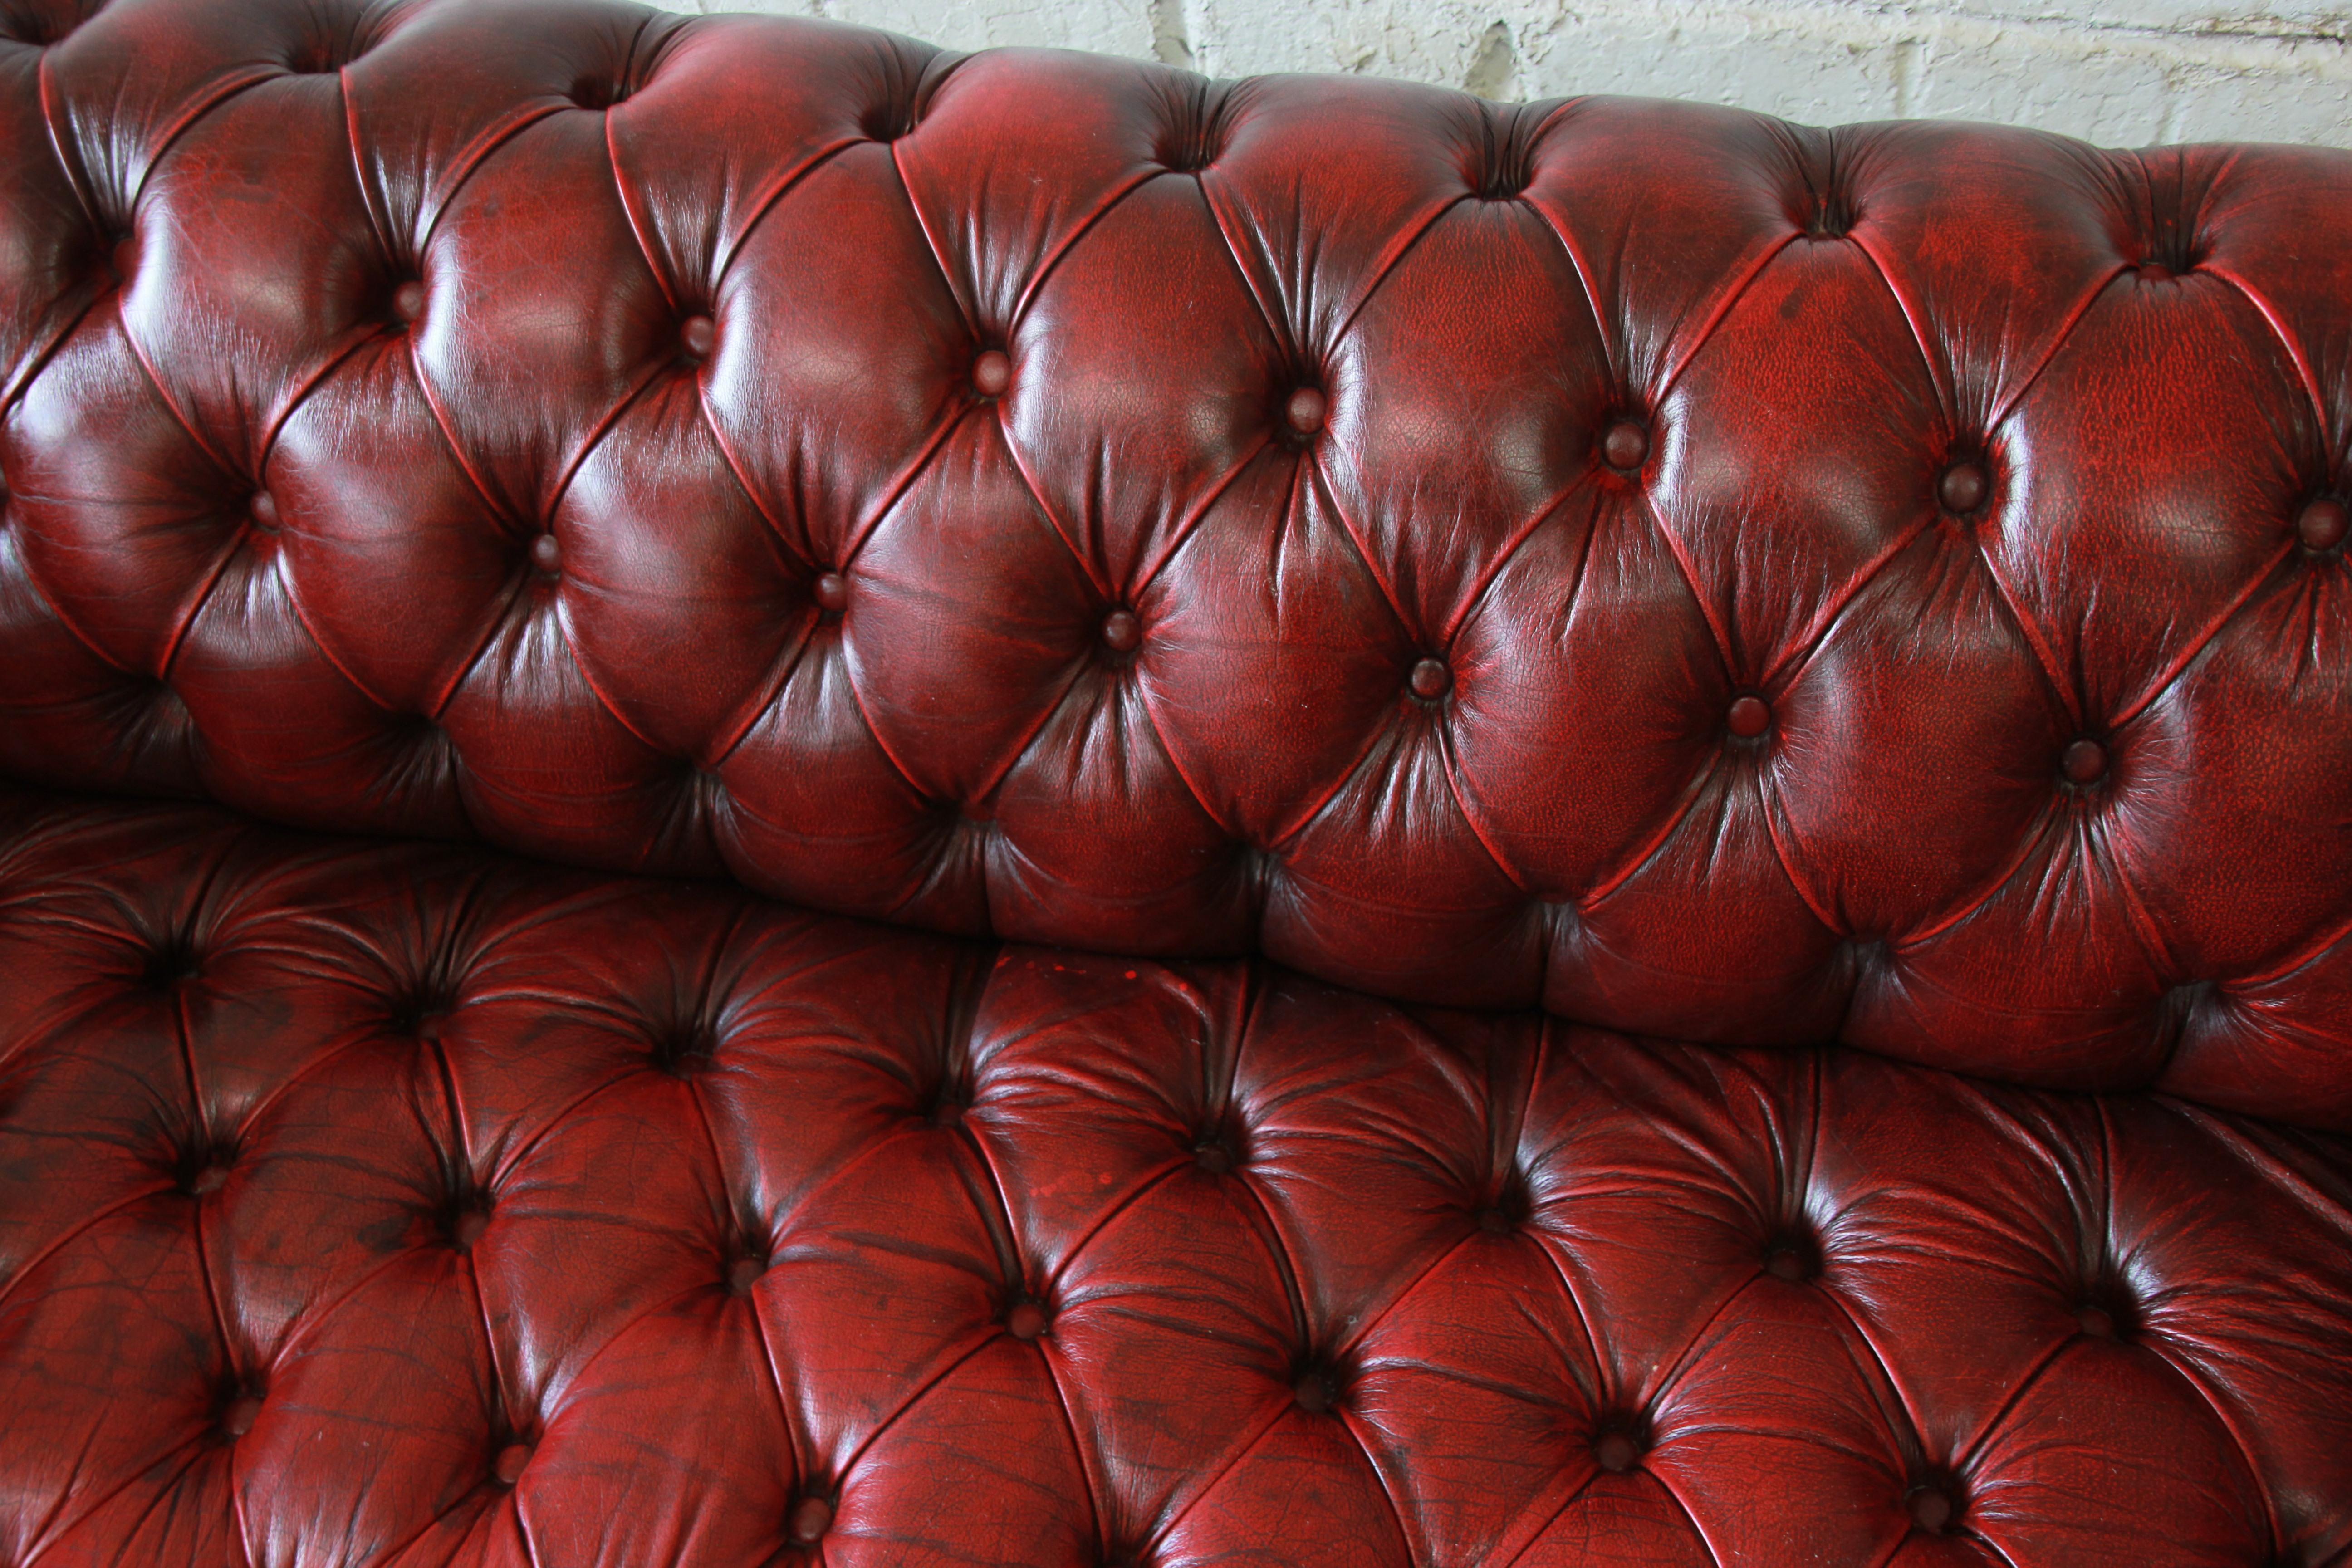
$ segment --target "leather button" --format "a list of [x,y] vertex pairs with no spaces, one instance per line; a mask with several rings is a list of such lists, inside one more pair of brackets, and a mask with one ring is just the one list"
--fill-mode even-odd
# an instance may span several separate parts
[[2116,1337],[2116,1325],[2113,1315],[2105,1309],[2095,1305],[2084,1307],[2077,1314],[2078,1326],[2084,1334],[2095,1338],[2113,1339]]
[[216,1159],[196,1171],[188,1181],[187,1191],[193,1195],[202,1197],[216,1194],[226,1186],[228,1179],[228,1168],[226,1160]]
[[1906,1500],[1906,1505],[1916,1527],[1929,1533],[1942,1533],[1950,1523],[1956,1511],[1952,1500],[1946,1491],[1935,1486],[1923,1486],[1913,1489]]
[[1014,1338],[1024,1341],[1034,1341],[1042,1335],[1048,1325],[1048,1318],[1043,1307],[1033,1301],[1022,1301],[1013,1306],[1007,1317],[1007,1328]]
[[395,315],[404,323],[415,321],[424,313],[426,301],[426,289],[421,281],[413,279],[401,283],[394,291],[393,303]]
[[257,526],[268,531],[275,531],[279,524],[280,519],[277,503],[267,490],[256,492],[248,504],[249,514]]
[[687,353],[696,359],[706,359],[714,350],[716,340],[715,323],[709,315],[696,314],[685,318],[680,326],[680,342]]
[[532,564],[539,572],[550,575],[559,574],[562,564],[562,553],[561,543],[551,532],[541,532],[533,539],[530,552]]
[[450,1224],[449,1233],[453,1246],[462,1251],[469,1250],[478,1244],[487,1231],[489,1217],[486,1211],[477,1208],[463,1210]]
[[1759,697],[1750,694],[1738,697],[1727,707],[1726,723],[1733,736],[1744,739],[1753,739],[1763,734],[1771,724],[1771,711],[1768,703]]
[[1990,492],[1990,480],[1982,466],[1972,461],[1960,461],[1949,466],[1939,479],[1937,489],[1938,499],[1946,509],[1955,513],[1971,513],[1983,504]]
[[972,364],[971,380],[974,388],[982,397],[992,398],[1001,396],[1009,387],[1011,376],[1010,357],[1001,350],[990,349],[978,353]]
[[793,1508],[790,1521],[790,1533],[793,1542],[803,1546],[816,1544],[827,1532],[833,1521],[834,1510],[824,1499],[812,1497],[804,1499]]
[[1477,1215],[1477,1221],[1482,1230],[1491,1235],[1501,1236],[1507,1235],[1515,1228],[1512,1219],[1499,1209],[1488,1208],[1480,1211]]
[[1792,1283],[1801,1283],[1810,1278],[1811,1271],[1808,1260],[1797,1247],[1787,1246],[1774,1247],[1768,1255],[1765,1263],[1766,1270],[1777,1279]]
[[816,577],[813,585],[813,596],[822,612],[838,615],[845,608],[848,597],[847,583],[844,574],[837,572],[825,572]]
[[1301,1409],[1310,1414],[1323,1414],[1333,1408],[1339,1402],[1339,1392],[1336,1380],[1327,1372],[1317,1370],[1308,1372],[1297,1379],[1293,1389],[1295,1401]]
[[1633,1436],[1622,1432],[1609,1432],[1601,1436],[1594,1445],[1595,1457],[1601,1468],[1612,1474],[1626,1474],[1637,1467],[1641,1454],[1641,1447]]
[[135,271],[139,255],[138,244],[135,237],[125,237],[111,247],[109,258],[109,263],[118,280],[127,285]]
[[2099,781],[2107,771],[2108,758],[2106,749],[2098,742],[2085,738],[2074,741],[2065,748],[2061,760],[2062,773],[2068,783],[2077,786],[2086,786]]
[[1328,401],[1325,394],[1318,388],[1302,386],[1291,392],[1285,406],[1285,418],[1291,430],[1302,437],[1314,435],[1324,426],[1328,412]]
[[1451,674],[1445,664],[1433,657],[1421,658],[1412,668],[1409,679],[1410,689],[1414,696],[1425,701],[1433,701],[1444,695],[1451,684]]
[[1200,1169],[1213,1175],[1221,1175],[1230,1173],[1236,1163],[1233,1152],[1221,1142],[1208,1142],[1196,1146],[1195,1160]]
[[160,943],[148,954],[142,971],[142,979],[150,986],[164,988],[196,979],[201,972],[201,955],[185,941],[173,940]]
[[2322,498],[2310,501],[2298,518],[2297,530],[2302,542],[2306,549],[2315,552],[2330,552],[2344,543],[2347,531],[2352,531],[2352,513],[2342,501],[2330,498]]
[[764,1259],[751,1257],[743,1257],[732,1262],[728,1270],[727,1284],[730,1293],[739,1296],[749,1296],[757,1282],[765,1273],[768,1266]]
[[248,1395],[236,1399],[226,1407],[221,1417],[219,1428],[223,1435],[232,1439],[240,1438],[247,1434],[255,1424],[262,1406],[262,1401],[257,1397]]
[[500,1449],[494,1461],[493,1475],[501,1485],[511,1486],[517,1482],[530,1460],[533,1451],[530,1444],[513,1443]]
[[[705,1025],[689,1021],[665,1030],[650,1042],[648,1055],[656,1069],[674,1078],[688,1079],[711,1069],[720,1045],[717,1035]],[[690,779],[694,771],[690,761],[677,758],[681,770]]]
[[1132,652],[1141,641],[1141,627],[1139,619],[1131,610],[1116,609],[1106,616],[1101,626],[1101,638],[1106,647],[1117,653]]
[[1603,436],[1601,453],[1609,466],[1622,472],[1629,472],[1641,468],[1650,452],[1650,437],[1645,428],[1636,421],[1626,419],[1613,424]]

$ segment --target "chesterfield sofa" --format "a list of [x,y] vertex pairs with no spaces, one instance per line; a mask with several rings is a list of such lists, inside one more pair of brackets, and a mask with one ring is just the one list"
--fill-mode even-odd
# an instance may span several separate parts
[[0,0],[0,1568],[856,1568],[866,1564],[2345,1568],[2352,1518],[2352,153],[2268,146],[2107,152],[2024,131],[1920,122],[1819,132],[1714,108],[1599,99],[1512,107],[1366,79],[1223,81],[1076,54],[955,54],[823,21],[668,16],[595,0]]

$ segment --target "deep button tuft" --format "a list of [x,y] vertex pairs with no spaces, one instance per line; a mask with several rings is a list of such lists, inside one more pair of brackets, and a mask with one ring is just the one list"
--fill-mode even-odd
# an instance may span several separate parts
[[828,571],[818,574],[813,584],[813,596],[820,610],[825,615],[837,616],[845,609],[849,595],[846,576],[838,571]]
[[2148,280],[2161,280],[2196,271],[2205,261],[2205,247],[2195,221],[2193,205],[2187,202],[2177,174],[2151,189],[2152,202],[2141,214],[2143,257],[2137,266]]
[[1443,661],[1433,657],[1424,657],[1415,663],[1410,673],[1409,681],[1411,690],[1415,697],[1424,701],[1433,702],[1444,695],[1452,684],[1451,671]]
[[577,108],[596,111],[605,110],[625,100],[629,94],[628,85],[607,76],[590,73],[580,78],[572,85],[567,96]]
[[530,1462],[534,1449],[528,1444],[518,1442],[504,1446],[497,1454],[492,1468],[493,1478],[501,1485],[511,1486],[516,1485]]
[[1240,1139],[1228,1128],[1218,1128],[1203,1134],[1192,1144],[1195,1162],[1202,1170],[1213,1175],[1227,1174],[1244,1163]]
[[393,305],[394,315],[404,323],[413,323],[423,315],[427,299],[425,286],[420,280],[409,279],[399,284],[393,292]]
[[1905,1500],[1915,1527],[1930,1534],[1943,1533],[1952,1523],[1958,1511],[1952,1494],[1940,1484],[1930,1483],[1913,1488]]
[[1736,699],[1727,710],[1726,723],[1731,734],[1743,740],[1751,740],[1763,735],[1771,724],[1772,715],[1769,703],[1754,694],[1746,694]]
[[789,1531],[792,1540],[799,1545],[812,1546],[821,1542],[830,1529],[834,1515],[833,1506],[824,1498],[807,1497],[795,1505],[790,1517]]
[[455,1000],[443,989],[427,985],[388,998],[385,1005],[384,1019],[386,1028],[394,1035],[412,1037],[424,1037],[435,1032],[436,1026],[451,1012]]
[[1049,1324],[1048,1315],[1043,1306],[1034,1300],[1023,1300],[1013,1305],[1006,1318],[1006,1328],[1014,1338],[1024,1342],[1035,1340],[1045,1333]]
[[1604,435],[1601,446],[1601,456],[1608,465],[1618,471],[1629,473],[1639,469],[1647,459],[1650,450],[1650,435],[1641,423],[1631,419],[1621,419],[1611,426]]
[[141,979],[148,987],[163,989],[194,980],[201,973],[201,956],[193,944],[184,939],[173,938],[156,943],[149,952],[142,967]]
[[2078,1330],[2084,1337],[2121,1342],[2133,1340],[2140,1323],[2139,1304],[2131,1292],[2111,1278],[2093,1282],[2078,1300],[2074,1316]]
[[329,75],[338,73],[346,62],[334,42],[324,38],[312,38],[300,47],[290,52],[286,60],[286,68],[291,74],[306,76]]
[[914,126],[914,116],[911,104],[897,100],[874,103],[859,116],[858,124],[860,132],[872,141],[887,143],[901,139],[911,132]]
[[1284,409],[1285,420],[1291,431],[1302,437],[1315,435],[1323,428],[1328,416],[1328,397],[1320,389],[1310,386],[1301,386],[1293,390],[1286,399]]
[[1175,112],[1162,128],[1155,147],[1155,157],[1164,169],[1178,174],[1198,174],[1211,165],[1220,154],[1222,100],[1200,93],[1175,106]]
[[1496,1206],[1479,1210],[1476,1218],[1481,1230],[1490,1235],[1504,1236],[1510,1234],[1515,1228],[1515,1223],[1511,1215]]
[[1767,1245],[1762,1261],[1765,1271],[1777,1279],[1792,1283],[1805,1283],[1820,1273],[1821,1260],[1817,1249],[1807,1237],[1786,1234],[1773,1237]]
[[1002,350],[989,349],[982,352],[974,359],[971,374],[972,386],[981,396],[992,399],[1002,396],[1009,388],[1012,374],[1010,357]]
[[231,1400],[224,1409],[219,1421],[219,1430],[225,1437],[233,1440],[245,1436],[257,1422],[263,1402],[258,1396],[247,1394]]
[[1517,125],[1498,126],[1490,115],[1479,157],[1469,180],[1474,193],[1481,200],[1491,202],[1512,200],[1523,195],[1533,181],[1532,151],[1527,137],[1516,133]]
[[1983,505],[1990,493],[1990,479],[1983,466],[1972,460],[1960,460],[1948,466],[1937,480],[1937,497],[1944,508],[1956,514],[1972,513]]
[[1808,237],[1816,239],[1841,239],[1850,233],[1858,219],[1848,195],[1842,187],[1833,186],[1811,194],[1804,228]]
[[1341,1402],[1343,1392],[1339,1378],[1328,1368],[1317,1367],[1309,1369],[1299,1375],[1293,1385],[1294,1399],[1299,1408],[1312,1415],[1325,1414],[1336,1408]]
[[709,1070],[715,1066],[719,1041],[709,1028],[689,1023],[664,1032],[653,1041],[650,1052],[656,1068],[673,1078],[688,1079]]
[[1102,622],[1100,633],[1104,645],[1113,652],[1123,654],[1134,651],[1140,645],[1142,630],[1139,619],[1132,610],[1119,608],[1110,612]]
[[696,360],[708,359],[716,346],[716,330],[712,317],[697,312],[685,318],[679,328],[679,343],[688,355]]
[[479,1243],[488,1228],[489,1215],[488,1209],[478,1204],[458,1208],[449,1215],[446,1228],[451,1247],[461,1252],[469,1251]]
[[2352,531],[2352,512],[2343,501],[2328,497],[2313,500],[2305,507],[2298,520],[2297,531],[2304,547],[2315,553],[2334,551],[2343,544],[2348,531]]
[[2061,758],[2061,772],[2066,782],[2079,788],[2095,784],[2105,775],[2108,766],[2108,754],[2105,746],[2095,740],[2083,737],[2073,742],[2064,749]]
[[731,1294],[740,1297],[750,1295],[757,1282],[767,1272],[768,1265],[766,1258],[755,1256],[742,1256],[734,1259],[728,1268],[726,1279],[727,1288]]
[[562,549],[560,542],[551,531],[543,531],[535,536],[530,547],[530,559],[535,570],[552,577],[560,573],[562,565]]
[[1622,1475],[1633,1470],[1639,1464],[1643,1452],[1643,1445],[1634,1436],[1623,1431],[1611,1430],[1601,1433],[1594,1444],[1594,1457],[1602,1469],[1610,1473]]

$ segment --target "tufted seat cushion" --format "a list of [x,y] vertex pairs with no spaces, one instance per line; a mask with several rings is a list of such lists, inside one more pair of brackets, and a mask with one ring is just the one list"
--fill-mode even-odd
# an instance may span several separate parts
[[594,866],[719,875],[812,905],[962,933],[1168,955],[1264,954],[1376,992],[1721,1042],[1822,1040],[2043,1086],[2165,1088],[2242,1110],[2352,1128],[2352,857],[2345,499],[2352,493],[2352,154],[2278,147],[2110,153],[2031,132],[1920,123],[1813,131],[1731,110],[1598,99],[1514,107],[1367,79],[1213,82],[1153,66],[1052,53],[945,54],[881,34],[775,17],[681,18],[593,0],[9,0],[0,47],[0,767],[67,787],[201,795],[300,824],[486,840]]
[[541,1565],[992,1563],[2208,1565],[2352,1562],[2352,1146],[2146,1095],[2074,1097],[1987,1085],[1843,1050],[1711,1052],[1541,1020],[1396,1006],[1250,963],[1160,963],[961,942],[789,911],[730,889],[534,868],[487,852],[273,837],[203,810],[8,798],[0,876],[0,1563]]

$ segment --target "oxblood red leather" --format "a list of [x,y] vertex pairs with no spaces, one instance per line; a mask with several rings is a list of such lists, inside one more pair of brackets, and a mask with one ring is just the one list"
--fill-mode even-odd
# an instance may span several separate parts
[[734,890],[553,872],[477,850],[289,842],[194,809],[16,801],[1,864],[0,1563],[605,1564],[2336,1564],[2352,1548],[2352,1147],[2142,1095],[2096,1100],[1999,1087],[1839,1049],[1713,1051],[1517,1016],[1407,1009],[1245,963],[1171,963],[959,942],[793,912]]
[[2326,510],[2352,491],[2352,154],[2287,147],[2104,153],[2031,132],[1916,123],[1820,132],[1726,110],[1599,99],[1509,108],[1393,82],[1292,79],[1218,85],[1154,66],[1053,53],[944,54],[880,34],[778,18],[688,19],[587,0],[361,5],[347,0],[121,0],[85,20],[56,0],[12,0],[0,52],[1,756],[17,773],[73,786],[205,794],[288,822],[487,839],[597,866],[718,873],[813,905],[959,931],[1157,953],[1252,952],[1393,996],[1503,1005],[1710,1041],[1836,1037],[1906,1058],[2065,1087],[2159,1082],[2210,1100],[2352,1126],[2352,771],[2345,768],[2347,570]]
[[687,18],[588,0],[0,0],[0,1565],[1382,1563],[2352,1568],[2352,154],[2287,147],[2102,152],[2027,132],[1919,123],[1818,132],[1727,110],[1607,99],[1516,107],[1359,79],[1233,82],[1063,53],[952,56],[874,32],[782,18]]

